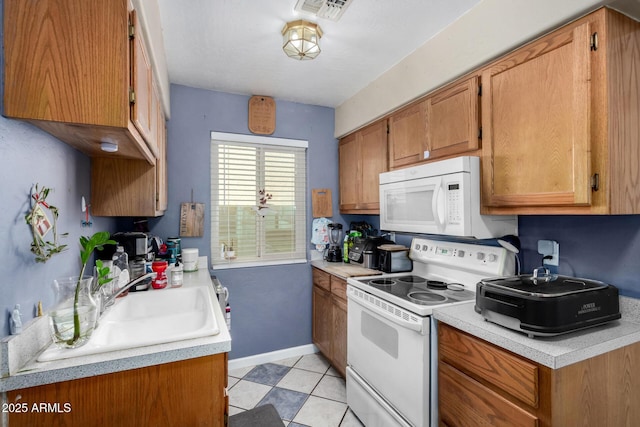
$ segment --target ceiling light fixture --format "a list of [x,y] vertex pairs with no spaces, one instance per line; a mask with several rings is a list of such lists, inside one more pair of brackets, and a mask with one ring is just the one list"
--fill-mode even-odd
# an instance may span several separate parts
[[282,31],[283,37],[283,50],[289,57],[300,60],[310,60],[316,58],[320,52],[319,40],[322,36],[322,30],[317,24],[304,20],[296,20],[286,24]]

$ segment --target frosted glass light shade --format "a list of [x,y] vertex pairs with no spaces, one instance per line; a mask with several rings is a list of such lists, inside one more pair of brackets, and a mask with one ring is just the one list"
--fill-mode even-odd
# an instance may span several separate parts
[[314,59],[321,52],[319,44],[319,40],[322,35],[322,30],[318,25],[304,20],[297,20],[286,24],[282,31],[283,37],[283,50],[289,57],[300,60],[307,60]]

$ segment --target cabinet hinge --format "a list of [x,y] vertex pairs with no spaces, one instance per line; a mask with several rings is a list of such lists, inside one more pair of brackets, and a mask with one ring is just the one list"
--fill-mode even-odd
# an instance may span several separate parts
[[598,34],[599,33],[595,32],[591,35],[590,40],[590,50],[592,51],[596,51],[598,48]]
[[135,90],[134,92],[133,88],[130,88],[129,93],[129,101],[132,105],[133,104],[136,102]]
[[599,189],[599,175],[600,174],[596,173],[591,177],[591,187],[592,191],[598,191]]
[[481,126],[478,130],[478,139],[482,139],[482,128]]
[[128,31],[128,35],[130,39],[133,39],[135,36],[135,27],[134,25],[130,23],[129,26]]
[[482,85],[478,85],[478,96],[482,96]]

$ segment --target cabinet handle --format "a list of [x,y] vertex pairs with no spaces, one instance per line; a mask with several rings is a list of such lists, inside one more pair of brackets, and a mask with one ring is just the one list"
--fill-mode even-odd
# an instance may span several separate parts
[[598,48],[598,34],[599,33],[595,32],[591,35],[590,42],[590,50],[592,51],[596,51]]
[[599,175],[600,174],[596,173],[592,176],[591,181],[591,185],[592,191],[598,191],[599,189]]

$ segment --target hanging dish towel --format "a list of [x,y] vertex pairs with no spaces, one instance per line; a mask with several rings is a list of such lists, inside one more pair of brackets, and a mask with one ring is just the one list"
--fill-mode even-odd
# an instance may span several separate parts
[[312,236],[311,243],[316,244],[316,249],[320,251],[324,250],[326,245],[329,244],[328,224],[332,222],[326,218],[315,218],[312,223]]

